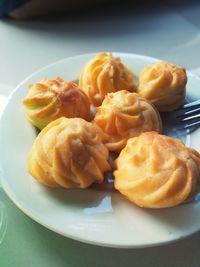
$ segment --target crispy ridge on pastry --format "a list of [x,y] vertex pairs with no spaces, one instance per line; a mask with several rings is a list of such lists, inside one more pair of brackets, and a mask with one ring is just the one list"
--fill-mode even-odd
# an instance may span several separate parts
[[171,64],[167,62],[159,62],[159,63],[146,67],[140,72],[139,77],[139,82],[138,93],[143,97],[150,101],[156,106],[159,111],[163,111],[165,112],[174,110],[178,108],[184,104],[185,98],[185,92],[186,88],[187,78],[186,72],[184,68],[181,68],[174,64]]
[[51,80],[43,80],[38,83],[33,84],[29,85],[29,89],[28,94],[23,101],[29,121],[35,126],[42,129],[50,122],[60,117],[64,116],[70,118],[76,117],[80,117],[89,120],[90,118],[90,104],[88,98],[82,90],[74,83],[64,80],[59,77],[55,79]]
[[115,93],[111,93],[106,96],[101,106],[97,108],[97,111],[94,119],[94,123],[98,125],[103,130],[106,135],[106,139],[105,143],[109,150],[112,151],[119,152],[126,144],[127,140],[131,137],[138,136],[143,132],[150,131],[156,131],[161,132],[162,128],[162,125],[159,113],[157,111],[154,107],[138,94],[123,90]]
[[139,206],[149,208],[162,208],[175,206],[192,198],[199,191],[200,179],[200,154],[196,151],[194,149],[188,148],[179,140],[164,135],[160,135],[155,132],[142,133],[139,137],[132,138],[128,141],[126,147],[121,152],[116,162],[116,171],[114,172],[115,180],[115,188],[118,190],[130,200]]
[[108,160],[109,153],[107,148],[102,142],[103,138],[103,134],[100,128],[82,119],[78,118],[69,119],[62,117],[48,124],[38,135],[31,149],[28,160],[28,169],[30,174],[39,181],[44,184],[51,187],[80,188],[85,188],[89,186],[94,182],[99,183],[103,182],[104,176],[104,172],[109,170],[110,166]]
[[119,57],[115,57],[110,53],[99,53],[96,57],[89,61],[84,68],[80,76],[79,85],[82,90],[86,93],[89,98],[90,102],[95,106],[99,106],[102,102],[107,93],[114,92],[121,90],[135,91],[134,76],[131,70],[126,66],[122,63]]

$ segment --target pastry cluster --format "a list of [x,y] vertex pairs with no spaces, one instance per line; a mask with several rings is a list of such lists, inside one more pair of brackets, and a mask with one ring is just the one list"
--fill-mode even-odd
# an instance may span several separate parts
[[[139,85],[135,85],[135,76],[130,68],[123,63],[119,57],[115,57],[110,53],[100,53],[85,65],[80,75],[79,85],[59,78],[51,80],[44,80],[29,86],[28,94],[23,102],[29,121],[41,130],[32,147],[28,159],[28,170],[32,176],[43,184],[52,187],[77,188],[86,188],[95,183],[102,183],[106,172],[112,170],[109,159],[109,152],[117,152],[114,173],[114,188],[136,205],[147,208],[163,208],[176,206],[193,198],[200,189],[200,154],[196,151],[187,147],[179,140],[162,134],[162,123],[159,111],[169,112],[179,108],[185,102],[185,96],[187,77],[185,69],[166,62],[160,62],[144,68],[139,75]],[[95,108],[95,115],[90,111]]]
[[94,123],[98,125],[102,129],[106,135],[106,139],[105,143],[109,150],[116,152],[120,152],[122,148],[126,145],[128,139],[132,137],[139,136],[142,132],[151,131],[156,131],[161,132],[162,128],[162,124],[160,116],[157,110],[148,102],[138,94],[123,90],[115,93],[109,93],[105,98],[101,106],[97,108],[96,114],[94,119]]
[[107,93],[116,92],[122,90],[135,91],[134,79],[134,75],[130,68],[124,65],[119,57],[113,57],[111,53],[99,53],[96,57],[86,64],[80,76],[79,85],[82,90],[86,93],[91,103],[95,106],[100,106],[105,97]]
[[146,132],[137,137],[130,138],[126,146],[121,152],[116,162],[116,171],[114,172],[115,180],[115,188],[118,190],[130,200],[139,206],[149,208],[162,208],[174,206],[189,200],[199,191],[200,185],[200,154],[194,150],[185,146],[180,140],[163,135],[161,135],[156,132]]
[[185,68],[181,68],[176,65],[165,62],[160,62],[152,66],[148,66],[142,70],[139,76],[139,82],[138,93],[145,98],[155,105],[158,110],[162,112],[167,112],[175,110],[183,105],[185,100],[185,95],[187,79]]
[[63,79],[59,77],[52,80],[43,80],[38,83],[33,84],[29,85],[29,89],[28,94],[23,101],[28,118],[30,122],[41,130],[50,122],[54,120],[63,116],[70,118],[79,117],[84,119],[89,120],[91,116],[90,111],[90,103],[87,96],[85,94],[75,83],[63,80]]
[[104,180],[103,172],[110,170],[110,168],[108,161],[109,151],[103,143],[103,135],[100,129],[94,125],[82,119],[78,118],[69,119],[62,117],[50,123],[40,132],[35,141],[29,154],[28,167],[30,174],[44,184],[53,187],[76,188],[74,187],[85,188],[95,182],[100,183]]

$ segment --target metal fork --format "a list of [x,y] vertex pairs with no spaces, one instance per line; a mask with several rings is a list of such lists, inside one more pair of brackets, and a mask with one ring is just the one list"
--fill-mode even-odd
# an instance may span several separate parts
[[200,126],[200,100],[198,100],[184,105],[181,109],[174,111],[172,115],[173,115],[173,120],[174,118],[175,122],[180,129],[191,129],[196,128]]
[[175,111],[167,113],[162,114],[162,116],[166,122],[167,121],[171,125],[176,127],[176,129],[182,131],[186,130],[190,132],[194,131],[195,130],[199,127],[200,127],[200,100],[198,100],[193,102],[185,104],[183,107]]

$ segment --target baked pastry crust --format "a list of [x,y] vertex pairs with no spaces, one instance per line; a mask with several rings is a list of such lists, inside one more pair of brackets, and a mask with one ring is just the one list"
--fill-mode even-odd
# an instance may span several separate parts
[[103,132],[95,125],[82,119],[78,118],[69,119],[62,117],[48,124],[38,135],[31,149],[28,160],[28,169],[30,174],[36,179],[47,186],[54,187],[77,188],[85,188],[89,186],[93,183],[102,183],[104,179],[104,172],[110,170],[110,166],[108,162],[109,151],[103,143]]
[[180,107],[184,104],[187,79],[186,70],[177,66],[177,65],[162,61],[154,65],[145,67],[139,74],[139,83],[138,92],[141,96],[145,98],[155,105],[159,111],[164,112],[172,111]]
[[137,90],[134,84],[134,75],[132,71],[126,66],[122,63],[119,57],[115,57],[110,53],[99,53],[95,58],[88,62],[81,73],[79,82],[79,86],[87,95],[91,103],[95,106],[99,106],[102,102],[107,93],[114,92],[121,90],[126,90],[133,91]]
[[159,113],[157,111],[154,107],[137,93],[133,93],[123,90],[122,90],[115,93],[111,93],[106,96],[101,106],[97,108],[97,111],[94,119],[94,123],[98,125],[103,131],[106,135],[106,139],[105,143],[109,150],[112,151],[119,152],[126,144],[128,139],[132,137],[140,135],[142,132],[151,131],[155,131],[162,132],[162,124]]
[[160,135],[155,132],[142,133],[139,137],[132,138],[129,140],[126,146],[121,152],[116,161],[116,171],[114,172],[115,180],[115,188],[118,190],[130,200],[139,206],[149,208],[163,208],[175,206],[191,199],[199,191],[200,185],[200,154],[196,151],[194,149],[188,148],[179,140],[164,135]]
[[62,79],[58,77],[52,80],[43,80],[38,83],[33,84],[29,85],[29,91],[27,97],[23,101],[27,115],[29,120],[32,124],[40,129],[42,129],[50,122],[60,117],[64,116],[69,118],[78,117],[88,120],[90,120],[91,116],[90,111],[90,105],[88,97],[85,94],[76,84]]

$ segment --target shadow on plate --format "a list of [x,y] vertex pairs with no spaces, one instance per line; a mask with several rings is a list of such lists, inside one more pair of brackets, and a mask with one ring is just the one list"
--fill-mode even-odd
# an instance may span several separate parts
[[114,190],[112,177],[110,173],[109,174],[107,173],[105,181],[101,184],[95,184],[90,187],[91,188],[85,189],[60,189],[56,188],[54,189],[43,187],[42,191],[43,190],[45,190],[45,194],[48,194],[50,197],[55,199],[55,201],[62,205],[69,206],[70,208],[86,211],[86,213],[95,213],[112,212],[112,209],[111,200],[114,194],[116,194]]
[[[184,203],[175,207],[167,208],[154,209],[142,208],[134,204],[127,199],[119,193],[112,196],[112,205],[114,213],[119,213],[119,217],[123,225],[125,225],[130,229],[135,231],[134,227],[137,226],[138,228],[138,224],[135,224],[135,219],[141,219],[141,225],[145,225],[144,221],[148,222],[153,227],[159,226],[170,234],[177,230],[180,231],[180,234],[184,232],[187,229],[194,226],[194,221],[198,223],[199,219],[199,215],[198,211],[200,204],[200,194],[196,196],[195,200],[187,203]],[[143,232],[147,231],[146,234],[151,234],[148,233],[150,226],[148,229],[144,229]],[[194,216],[190,216],[191,213]],[[156,229],[152,229],[153,232]]]

